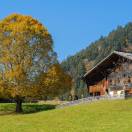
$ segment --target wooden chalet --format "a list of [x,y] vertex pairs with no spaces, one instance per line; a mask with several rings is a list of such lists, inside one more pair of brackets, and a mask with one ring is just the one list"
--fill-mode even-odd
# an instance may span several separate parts
[[132,53],[128,53],[115,51],[108,56],[100,62],[94,67],[90,70],[83,76],[83,80],[86,82],[89,95],[91,96],[110,95],[110,96],[119,95],[131,96],[132,94]]

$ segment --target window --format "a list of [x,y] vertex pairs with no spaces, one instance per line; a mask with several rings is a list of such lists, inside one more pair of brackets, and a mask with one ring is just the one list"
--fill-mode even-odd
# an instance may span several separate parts
[[112,80],[110,78],[109,82],[112,86]]
[[131,83],[131,79],[132,78],[128,77],[128,83]]
[[126,77],[126,74],[124,72],[123,77]]
[[120,83],[120,79],[118,77],[117,82],[118,83]]

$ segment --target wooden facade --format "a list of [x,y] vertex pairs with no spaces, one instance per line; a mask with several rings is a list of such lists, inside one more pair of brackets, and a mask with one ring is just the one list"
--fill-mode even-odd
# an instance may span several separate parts
[[112,53],[98,64],[84,75],[83,78],[87,85],[89,95],[91,96],[108,95],[112,96],[117,95],[122,95],[127,96],[132,95],[132,54],[130,53],[118,52],[116,51]]

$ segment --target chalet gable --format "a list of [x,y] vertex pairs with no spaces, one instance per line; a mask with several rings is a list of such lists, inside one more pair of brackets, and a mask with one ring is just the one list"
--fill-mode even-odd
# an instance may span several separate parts
[[90,70],[83,76],[83,80],[86,81],[87,84],[92,85],[96,82],[100,81],[101,80],[107,76],[111,71],[111,69],[112,69],[121,63],[122,59],[124,61],[130,60],[128,61],[132,61],[132,54],[130,53],[128,53],[115,51],[113,52],[101,61]]

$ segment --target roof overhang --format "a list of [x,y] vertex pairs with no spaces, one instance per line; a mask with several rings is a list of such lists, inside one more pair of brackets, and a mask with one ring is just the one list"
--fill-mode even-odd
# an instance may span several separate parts
[[88,83],[86,84],[92,85],[96,84],[94,83],[99,81],[101,80],[108,74],[109,74],[110,71],[108,70],[116,66],[117,63],[116,63],[119,59],[120,58],[124,58],[126,60],[132,60],[132,54],[130,53],[128,53],[115,51],[113,52],[101,61],[90,70],[82,77],[83,79],[84,80]]

